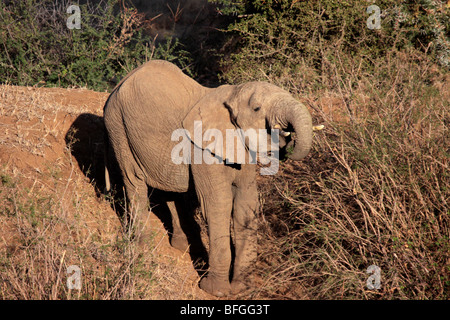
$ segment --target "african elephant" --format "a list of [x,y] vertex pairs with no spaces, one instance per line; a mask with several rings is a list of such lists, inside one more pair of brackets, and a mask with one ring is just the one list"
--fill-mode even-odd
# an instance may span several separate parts
[[[148,187],[181,195],[179,199],[169,203],[173,224],[172,246],[184,250],[189,246],[179,222],[179,216],[183,214],[182,195],[194,189],[208,226],[209,248],[209,271],[200,281],[200,287],[208,293],[218,296],[238,293],[247,287],[246,281],[248,273],[257,257],[256,244],[257,214],[259,205],[256,180],[258,166],[254,163],[234,163],[230,161],[207,163],[195,161],[174,163],[172,152],[179,142],[172,139],[173,132],[179,128],[191,133],[198,129],[195,124],[201,123],[201,129],[204,134],[209,128],[224,133],[230,129],[263,129],[278,128],[282,131],[280,146],[289,141],[293,148],[290,158],[296,160],[303,159],[310,151],[312,140],[312,128],[311,117],[306,107],[281,88],[265,82],[252,82],[235,85],[223,85],[216,88],[206,88],[186,75],[176,66],[166,61],[154,60],[144,64],[130,73],[118,84],[109,97],[104,108],[104,119],[109,146],[117,160],[123,180],[131,214],[129,224],[137,225],[143,221],[148,209]],[[204,141],[190,143],[193,158],[195,152],[206,148]],[[234,251],[234,263],[231,267],[232,247]],[[230,268],[233,275],[230,282]],[[288,137],[290,131],[296,133]]]

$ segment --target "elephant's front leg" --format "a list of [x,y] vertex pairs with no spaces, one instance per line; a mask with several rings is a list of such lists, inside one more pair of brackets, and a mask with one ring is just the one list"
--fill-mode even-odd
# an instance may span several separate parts
[[[208,226],[209,240],[209,250],[208,254],[209,270],[206,276],[203,277],[200,282],[200,288],[213,295],[218,296],[225,296],[229,294],[231,290],[229,279],[229,273],[231,265],[230,228],[232,205],[233,197],[231,187],[231,183],[223,179],[217,179],[219,168],[215,171],[215,175],[202,173],[204,174],[196,177],[194,165],[193,170],[196,189],[203,213],[206,217]],[[216,166],[211,165],[208,169],[212,169]]]
[[251,282],[252,277],[251,273],[257,258],[257,215],[259,207],[257,188],[256,181],[253,181],[237,186],[234,191],[233,224],[235,251],[235,256],[233,276],[231,284],[232,293],[236,294],[246,289]]
[[231,290],[229,279],[229,275],[231,264],[230,231],[230,224],[232,205],[231,191],[227,197],[220,199],[204,199],[200,200],[205,203],[201,207],[206,213],[209,237],[209,256],[208,260],[209,266],[209,270],[207,276],[202,279],[199,286],[204,290],[216,296],[225,296],[229,294]]

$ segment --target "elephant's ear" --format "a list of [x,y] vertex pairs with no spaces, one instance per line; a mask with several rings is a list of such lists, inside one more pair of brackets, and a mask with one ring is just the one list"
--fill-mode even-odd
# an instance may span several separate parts
[[[189,139],[193,142],[196,147],[207,151],[220,162],[225,161],[228,163],[239,163],[237,156],[238,152],[245,150],[245,146],[240,136],[235,132],[239,132],[236,122],[233,120],[236,115],[236,108],[233,97],[234,90],[234,86],[228,85],[224,85],[211,90],[197,102],[186,116],[182,123],[183,127],[187,132]],[[230,139],[234,139],[234,143],[230,143]],[[227,146],[232,149],[227,151]],[[236,135],[232,138],[233,133]],[[228,135],[228,143],[227,140],[227,133]]]

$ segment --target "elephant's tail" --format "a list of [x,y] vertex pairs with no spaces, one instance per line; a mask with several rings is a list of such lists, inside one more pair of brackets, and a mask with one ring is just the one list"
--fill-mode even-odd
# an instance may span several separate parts
[[[105,166],[105,188],[106,192],[109,192],[111,190],[111,186],[110,181],[109,173],[106,163]],[[106,156],[105,157],[106,159]]]
[[105,191],[108,192],[111,190],[110,173],[109,175],[108,165],[109,145],[108,136],[105,132],[104,147],[104,163],[105,173],[104,171],[105,177],[104,175],[105,181]]

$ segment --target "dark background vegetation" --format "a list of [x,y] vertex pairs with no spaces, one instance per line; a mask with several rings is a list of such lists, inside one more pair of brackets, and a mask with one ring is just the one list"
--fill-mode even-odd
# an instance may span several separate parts
[[[303,163],[283,162],[279,175],[262,180],[260,187],[262,208],[258,274],[261,284],[252,295],[257,298],[366,299],[448,299],[450,287],[449,132],[450,5],[445,1],[338,0],[308,1],[299,0],[119,1],[115,0],[81,1],[81,29],[69,30],[66,26],[68,1],[9,0],[0,3],[0,82],[9,84],[35,86],[84,87],[99,91],[109,91],[125,74],[149,59],[164,59],[173,62],[204,85],[262,80],[278,84],[309,105],[315,124],[325,124],[325,130],[315,133],[313,149]],[[368,267],[373,264],[381,267],[381,289],[369,290],[366,285]],[[366,10],[371,3],[381,8],[381,30],[370,30],[366,24],[369,15]]]

